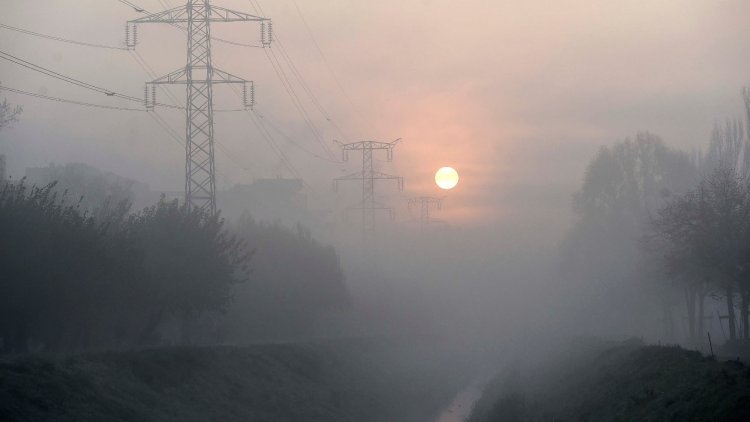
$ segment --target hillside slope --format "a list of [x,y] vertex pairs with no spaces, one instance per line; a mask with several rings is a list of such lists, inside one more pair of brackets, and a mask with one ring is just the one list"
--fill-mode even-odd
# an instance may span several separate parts
[[547,421],[750,421],[750,370],[739,362],[719,362],[695,352],[673,347],[645,346],[635,340],[615,346],[597,347],[567,355],[556,362],[542,367],[507,370],[487,387],[482,398],[475,407],[469,422]]
[[58,359],[26,357],[0,363],[0,420],[7,421],[251,421],[424,421],[449,399],[458,387],[452,379],[461,379],[456,375],[440,376],[432,365],[441,363],[427,355],[422,357],[431,363],[408,367],[373,344],[347,342],[334,344],[268,345],[244,347],[175,348],[120,353],[107,353]]

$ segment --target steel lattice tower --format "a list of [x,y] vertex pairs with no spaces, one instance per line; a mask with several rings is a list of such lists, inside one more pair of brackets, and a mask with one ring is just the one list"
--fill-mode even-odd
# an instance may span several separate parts
[[409,198],[409,210],[419,207],[419,219],[420,227],[423,228],[428,225],[433,221],[430,216],[431,207],[434,207],[439,210],[442,209],[443,198],[427,197]]
[[147,110],[153,110],[156,105],[156,85],[167,84],[181,84],[186,86],[186,134],[185,203],[189,208],[197,208],[208,212],[213,215],[216,211],[215,182],[214,137],[213,84],[220,83],[241,84],[243,88],[243,101],[245,108],[253,106],[254,88],[252,82],[245,80],[213,67],[211,52],[211,22],[241,22],[254,21],[261,22],[263,30],[261,40],[263,47],[271,44],[270,22],[268,22],[268,35],[266,35],[266,23],[267,19],[210,5],[209,0],[188,0],[186,5],[153,14],[128,22],[126,29],[127,46],[133,50],[137,43],[137,24],[148,23],[166,23],[185,29],[183,24],[187,24],[187,66],[146,84],[145,103]]
[[391,211],[390,208],[376,205],[375,194],[375,180],[393,180],[397,181],[399,190],[403,191],[403,177],[390,175],[380,172],[374,171],[373,160],[373,151],[378,150],[385,150],[387,153],[387,160],[392,161],[394,148],[400,140],[389,142],[365,141],[346,144],[341,144],[344,161],[348,161],[350,151],[362,151],[362,171],[334,179],[334,189],[337,189],[339,182],[344,181],[357,180],[362,182],[362,197],[361,206],[363,231],[366,235],[373,232],[375,227],[375,210],[384,210]]

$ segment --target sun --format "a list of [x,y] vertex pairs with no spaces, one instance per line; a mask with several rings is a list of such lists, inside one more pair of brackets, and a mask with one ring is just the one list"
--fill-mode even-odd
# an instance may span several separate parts
[[459,180],[459,176],[457,171],[451,167],[442,167],[436,172],[435,177],[436,184],[442,189],[449,190],[455,187]]

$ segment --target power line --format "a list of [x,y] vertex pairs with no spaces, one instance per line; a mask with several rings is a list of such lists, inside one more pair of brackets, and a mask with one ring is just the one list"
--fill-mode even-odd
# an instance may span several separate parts
[[138,6],[126,0],[116,0],[123,4],[132,8],[137,12],[141,13],[145,13],[146,12],[145,9],[141,8]]
[[[0,51],[0,58],[28,69],[65,82],[74,85],[106,95],[111,97],[115,97],[134,102],[143,103],[143,100],[135,97],[123,94],[104,88],[89,83],[54,71],[19,58],[4,51]],[[181,108],[181,107],[165,104],[158,105],[169,108]]]
[[[28,69],[65,82],[74,85],[93,91],[104,94],[110,97],[114,97],[134,102],[143,103],[143,99],[138,98],[113,91],[60,73],[24,60],[0,50],[0,58]],[[168,108],[177,109],[183,109],[185,108],[173,105],[157,103],[156,105]]]
[[0,58],[26,68],[51,77],[74,85],[110,96],[114,96],[132,101],[142,102],[142,100],[137,98],[117,93],[113,91],[67,76],[43,67],[19,58],[3,51],[0,51]]
[[[303,184],[310,189],[312,192],[314,189],[306,183],[299,172],[294,166],[265,126],[259,116],[249,110],[242,110],[248,113],[250,120],[268,145],[271,150],[277,157],[281,163],[293,176],[303,181]],[[229,87],[238,98],[242,98],[242,95],[233,84]]]
[[315,37],[313,32],[299,6],[296,0],[291,0],[295,7],[306,29],[309,36],[326,67],[335,83],[347,101],[360,119],[361,120],[372,129],[374,129],[370,123],[362,115],[358,108],[354,103],[346,90],[341,83],[339,78],[331,66],[326,56],[323,52]]
[[[306,125],[310,130],[316,141],[320,143],[324,151],[333,158],[335,159],[335,156],[312,121],[303,104],[296,92],[293,85],[287,76],[280,62],[272,49],[263,49],[274,71],[282,86],[289,96],[293,104],[299,113]],[[264,12],[259,4],[256,6],[251,0],[250,3],[256,13],[263,16]]]
[[1,28],[29,35],[47,39],[56,41],[61,42],[83,46],[107,49],[116,50],[127,50],[127,47],[122,47],[107,45],[86,42],[73,40],[55,36],[40,33],[0,23],[0,28]]
[[[272,66],[276,75],[287,93],[317,142],[319,142],[325,153],[335,160],[335,155],[319,131],[314,124],[310,116],[295,90],[292,82],[285,72],[280,60],[272,49],[263,50]],[[304,81],[289,57],[283,50],[283,45],[279,44],[282,50],[282,58],[286,61],[288,66],[300,85],[305,91],[327,121],[331,122],[334,127],[338,129],[342,136],[346,137],[335,124],[322,107],[317,99]],[[250,3],[254,10],[262,16],[264,13],[259,3],[255,3],[251,0]],[[278,37],[275,38],[278,42]]]
[[[115,46],[91,43],[73,40],[44,34],[0,23],[0,27],[5,29],[43,38],[60,42],[83,46],[107,49],[122,51],[129,51],[129,49],[125,47],[119,47]],[[214,110],[217,112],[232,112],[243,111],[243,109],[227,109],[223,110]],[[136,60],[143,68],[142,57],[136,52],[132,52],[137,56]],[[169,91],[165,89],[165,91],[170,98],[176,102],[174,95]],[[169,105],[159,104],[161,105],[181,109],[185,108],[177,105]],[[154,71],[149,66],[147,71],[155,75]],[[127,4],[132,7],[138,7],[128,3],[127,1],[122,3]],[[109,95],[110,91],[104,92]],[[134,98],[127,98],[134,101]],[[13,62],[20,65],[22,63]],[[65,100],[66,103],[71,101]]]
[[[244,110],[248,115],[253,125],[283,166],[286,167],[292,176],[302,180],[303,184],[311,191],[315,190],[308,184],[304,180],[298,170],[294,166],[274,138],[263,124],[263,122],[260,117],[250,110]],[[241,99],[242,95],[232,83],[228,86],[236,96]],[[255,8],[251,2],[251,6],[255,9]]]
[[291,162],[287,156],[280,148],[266,128],[260,120],[252,113],[248,110],[248,114],[251,118],[251,120],[271,149],[293,176],[301,180],[303,179],[300,174]]
[[43,95],[30,92],[1,85],[0,86],[0,90],[4,90],[18,94],[52,101],[82,106],[123,111],[128,111],[143,112],[143,109],[139,109],[123,107],[105,105],[90,103]]
[[281,64],[273,51],[269,55],[268,50],[264,50],[276,74],[300,115],[318,143],[320,143],[326,153],[332,157],[335,156],[328,146],[320,133],[313,123],[302,102],[294,89],[292,84],[283,69]]
[[157,113],[147,113],[168,136],[175,141],[180,146],[184,148],[184,143],[180,136],[177,135],[174,131],[161,116]]
[[[146,110],[96,104],[78,101],[32,93],[22,90],[0,85],[0,91],[4,90],[6,91],[28,96],[62,103],[66,103],[81,106],[92,107],[119,111],[142,112]],[[181,138],[176,133],[161,116],[154,112],[147,113],[166,134],[180,146],[184,148],[184,144]]]
[[261,119],[272,129],[280,136],[286,140],[290,144],[301,150],[309,155],[324,161],[331,163],[340,164],[342,161],[328,158],[321,156],[305,148],[301,145],[294,141],[291,137],[286,134],[275,124],[271,120],[267,118],[262,114],[256,111],[253,112],[257,117]]
[[[51,101],[89,107],[120,111],[139,112],[145,112],[145,110],[140,109],[112,106],[90,103],[32,93],[27,91],[9,87],[4,85],[0,85],[0,91],[4,90],[10,92],[18,94]],[[184,143],[178,133],[157,113],[154,111],[147,113],[167,134],[181,146],[184,147]],[[239,162],[235,156],[222,144],[217,142],[217,144],[231,161],[241,169],[252,175],[249,169]]]
[[[132,101],[142,101],[136,98],[115,93],[114,92],[80,80],[66,76],[54,71],[42,67],[4,52],[0,53],[8,57],[0,57],[17,65],[42,73],[46,75],[81,87]],[[132,108],[97,104],[38,94],[18,89],[0,85],[0,90],[4,90],[18,94],[51,101],[81,106],[121,111],[142,112],[146,110]],[[127,48],[83,42],[47,35],[0,23],[1,28],[43,38],[66,43],[84,46],[127,51]],[[148,114],[168,135],[180,145],[184,147],[181,137],[161,116],[154,112]],[[226,147],[221,144],[217,143],[230,160],[243,170],[249,172],[247,168],[240,163]],[[134,52],[133,56],[138,64],[142,66],[147,73],[154,73],[152,69],[138,53]],[[164,106],[174,108],[185,109],[180,106],[160,104]],[[244,111],[237,108],[237,110],[215,110],[219,112]],[[169,97],[176,101],[170,90],[165,90]],[[121,2],[135,8],[136,6],[122,0]]]
[[291,70],[293,75],[299,84],[311,100],[313,104],[326,121],[341,135],[343,139],[349,141],[350,138],[343,132],[338,124],[334,120],[326,110],[321,103],[301,74],[285,48],[280,38],[276,35],[276,41],[279,46],[279,50],[283,59]]
[[[120,107],[89,103],[81,101],[70,100],[65,98],[53,97],[47,95],[37,94],[3,85],[0,85],[0,91],[6,91],[41,99],[80,106],[100,108],[110,110],[125,111],[146,112],[142,109],[134,108]],[[186,144],[182,141],[182,137],[167,122],[164,118],[154,111],[147,113],[161,129],[168,134],[171,139],[175,140],[178,144],[184,148]],[[241,169],[252,174],[249,169],[240,163],[237,159],[224,145],[217,142],[217,144],[231,161]],[[225,175],[218,171],[219,175]]]
[[[349,137],[344,133],[339,125],[338,125],[327,111],[308,84],[295,64],[284,45],[278,34],[274,37],[281,53],[281,58],[283,59],[297,83],[307,95],[315,107],[325,120],[340,134],[342,138],[348,141]],[[251,6],[255,9],[256,13],[264,14],[264,13],[259,3],[250,0]],[[326,145],[321,136],[319,142],[323,142],[323,146],[327,151],[329,155],[334,156],[327,144]],[[294,90],[293,86],[282,69],[286,83],[293,92]],[[281,62],[271,49],[271,56],[276,60],[276,64],[281,68]],[[292,94],[296,97],[296,93]]]

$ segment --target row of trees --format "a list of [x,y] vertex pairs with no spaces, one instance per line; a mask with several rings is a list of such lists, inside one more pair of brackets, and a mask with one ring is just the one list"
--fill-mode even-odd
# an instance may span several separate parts
[[0,258],[3,278],[0,287],[1,332],[6,352],[20,352],[35,344],[48,350],[79,350],[107,344],[146,344],[153,341],[160,324],[167,317],[177,318],[182,324],[182,341],[190,341],[190,323],[205,312],[220,310],[228,305],[232,286],[244,280],[243,267],[247,254],[240,241],[224,232],[220,219],[184,209],[175,202],[164,201],[134,214],[128,214],[126,204],[113,205],[95,219],[53,192],[53,186],[27,188],[24,184],[6,183],[0,194]]
[[[647,331],[656,317],[663,321],[663,331],[658,336],[675,341],[675,319],[685,314],[675,309],[685,309],[688,337],[697,342],[705,331],[706,302],[710,297],[725,301],[729,339],[750,338],[750,130],[750,91],[743,88],[747,124],[736,118],[715,126],[705,154],[690,154],[669,148],[658,137],[645,133],[610,147],[602,148],[587,169],[582,190],[574,196],[574,208],[578,218],[562,244],[561,254],[564,272],[569,283],[580,283],[578,291],[587,292],[583,314],[598,325],[609,322],[609,328],[630,333]],[[739,312],[742,332],[738,333],[736,319]]]
[[704,333],[705,303],[709,297],[725,300],[729,340],[737,340],[738,336],[736,312],[739,308],[742,339],[750,339],[750,89],[744,88],[741,93],[745,104],[746,120],[734,119],[715,125],[706,154],[695,161],[702,179],[689,190],[671,198],[652,220],[647,230],[647,250],[656,250],[661,260],[661,268],[667,276],[683,292],[689,335],[693,341],[700,341]]
[[230,230],[218,216],[210,216],[163,199],[154,205],[136,212],[130,212],[127,202],[106,202],[94,212],[87,212],[77,200],[72,202],[52,184],[44,187],[28,187],[23,183],[5,183],[0,189],[0,292],[0,334],[3,352],[24,352],[30,348],[48,351],[71,351],[162,344],[166,342],[192,343],[259,339],[245,333],[248,325],[278,328],[284,320],[289,331],[298,334],[306,329],[317,314],[331,307],[347,305],[347,298],[343,278],[335,251],[319,244],[301,229],[292,230],[276,225],[262,225],[246,218]]
[[[646,265],[640,246],[640,238],[653,213],[663,205],[669,196],[688,189],[698,178],[690,155],[668,148],[659,137],[649,133],[639,133],[634,138],[625,140],[610,147],[602,147],[587,168],[582,189],[572,197],[576,221],[563,240],[561,247],[562,276],[574,295],[571,299],[576,324],[591,330],[600,330],[599,334],[630,334],[654,323],[653,310],[669,310],[672,299],[659,273],[650,270],[654,265]],[[665,322],[670,320],[664,315]]]
[[667,273],[679,281],[685,293],[689,330],[692,337],[703,332],[704,303],[708,294],[721,295],[726,299],[729,335],[730,339],[736,339],[735,295],[740,297],[739,307],[743,329],[742,338],[750,338],[749,310],[750,304],[750,182],[731,168],[720,167],[705,177],[697,187],[673,199],[661,210],[652,224],[655,244],[664,255]]

